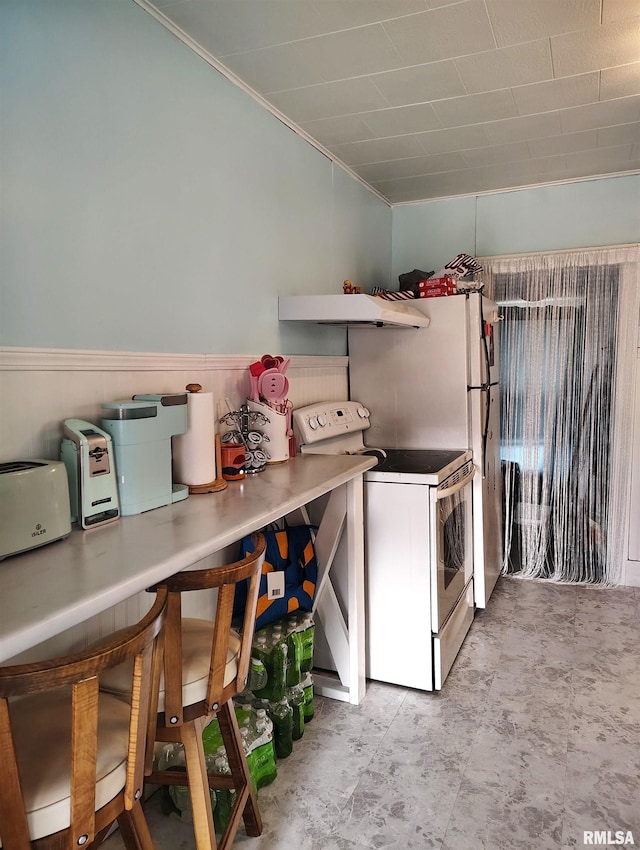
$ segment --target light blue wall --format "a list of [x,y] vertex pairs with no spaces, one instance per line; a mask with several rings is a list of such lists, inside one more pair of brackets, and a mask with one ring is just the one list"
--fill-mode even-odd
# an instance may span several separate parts
[[477,256],[486,256],[633,243],[640,242],[640,174],[473,197],[434,201],[394,207],[393,214],[392,275],[395,282],[399,274],[417,268],[427,271],[440,269],[446,262],[462,252]]
[[400,274],[416,269],[423,271],[438,271],[448,260],[463,252],[475,256],[475,218],[476,198],[468,197],[397,206],[393,210],[392,265],[392,278],[396,284]]
[[416,268],[437,269],[462,250],[477,256],[640,241],[640,175],[483,196],[427,202],[390,208],[230,83],[129,0],[1,0],[0,15],[0,345],[213,353],[345,353],[345,330],[277,322],[277,294],[339,292],[346,277],[363,286],[396,285],[398,274]]
[[287,325],[277,321],[277,293],[339,292],[346,277],[368,286],[389,280],[391,252],[391,209],[189,50],[131,0],[1,0],[0,5],[0,176],[2,183],[0,219],[0,341],[1,345],[169,352],[236,353],[345,353],[345,330]]

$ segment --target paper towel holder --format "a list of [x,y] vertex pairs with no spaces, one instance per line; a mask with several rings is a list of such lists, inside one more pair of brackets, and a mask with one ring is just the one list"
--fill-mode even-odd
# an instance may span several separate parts
[[[205,484],[197,485],[189,485],[189,494],[204,494],[221,491],[227,488],[228,482],[222,478],[220,473],[221,465],[220,439],[219,435],[215,435],[215,451],[216,477],[213,481]],[[202,385],[195,383],[188,383],[185,388],[188,393],[196,393],[202,391]]]

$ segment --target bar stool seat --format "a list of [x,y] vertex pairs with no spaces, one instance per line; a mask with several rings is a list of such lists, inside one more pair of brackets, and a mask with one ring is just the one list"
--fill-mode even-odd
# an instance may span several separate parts
[[[203,701],[206,697],[210,666],[214,629],[214,621],[192,618],[182,618],[182,704],[186,706]],[[236,631],[230,630],[224,681],[225,688],[236,680],[241,644],[241,637]],[[122,665],[109,673],[102,685],[103,689],[108,687],[109,692],[120,695],[129,693],[130,672],[128,665]],[[161,672],[158,699],[158,712],[165,712],[165,695],[164,672]]]

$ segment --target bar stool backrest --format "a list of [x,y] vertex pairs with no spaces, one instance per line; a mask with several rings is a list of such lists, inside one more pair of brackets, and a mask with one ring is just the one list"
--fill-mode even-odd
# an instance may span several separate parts
[[[81,652],[40,662],[0,667],[0,840],[3,850],[26,850],[33,847],[78,848],[103,840],[114,820],[118,819],[128,847],[151,846],[140,803],[146,769],[150,771],[157,705],[160,653],[156,651],[158,637],[166,617],[168,592],[161,587],[151,609],[139,623],[118,632]],[[131,708],[116,697],[98,691],[101,673],[129,660],[131,671]]]
[[[213,713],[233,696],[245,689],[248,676],[262,564],[264,560],[266,542],[263,534],[255,533],[255,550],[241,560],[229,565],[197,570],[186,570],[173,575],[163,583],[169,591],[167,622],[164,641],[164,709],[165,725],[179,726],[183,720]],[[217,588],[217,603],[211,650],[211,660],[205,698],[200,705],[183,706],[183,663],[181,594],[185,592]],[[236,585],[243,580],[248,582],[247,600],[242,624],[239,651],[236,656],[235,647],[230,648],[230,638],[237,637],[232,630],[233,605]],[[232,652],[236,660],[235,676],[230,680],[228,658]]]

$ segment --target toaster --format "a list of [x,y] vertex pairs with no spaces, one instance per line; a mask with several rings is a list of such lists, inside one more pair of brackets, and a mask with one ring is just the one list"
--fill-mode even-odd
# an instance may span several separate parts
[[42,459],[30,459],[0,463],[0,559],[64,538],[71,532],[69,487],[66,468],[62,462]]

